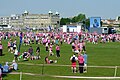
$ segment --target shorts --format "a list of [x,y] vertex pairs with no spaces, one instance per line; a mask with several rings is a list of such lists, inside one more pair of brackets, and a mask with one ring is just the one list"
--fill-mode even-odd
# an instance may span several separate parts
[[79,50],[76,50],[75,53],[79,53]]
[[75,49],[75,46],[72,46],[72,49]]
[[49,63],[54,63],[53,60],[49,60]]
[[43,46],[44,45],[47,43],[43,42]]
[[0,78],[2,78],[2,74],[0,74]]
[[83,50],[86,51],[85,45],[84,47],[83,45]]
[[87,64],[84,63],[84,67],[87,67]]
[[52,51],[53,50],[48,51],[51,53]]
[[14,55],[15,58],[19,57],[17,56],[19,55]]
[[13,50],[17,49],[15,48],[17,47],[13,47]]
[[72,67],[75,68],[76,68],[76,62],[74,62],[73,64],[72,62]]
[[10,47],[11,50],[13,50],[13,47]]
[[8,46],[8,50],[10,47],[11,46]]
[[32,52],[30,55],[30,56],[34,56]]

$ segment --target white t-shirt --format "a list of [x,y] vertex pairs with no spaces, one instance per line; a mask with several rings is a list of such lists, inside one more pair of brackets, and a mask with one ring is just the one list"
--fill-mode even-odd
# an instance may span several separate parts
[[48,43],[46,43],[46,47],[48,47]]
[[15,43],[13,47],[15,47],[16,49],[16,47]]
[[78,59],[78,58],[74,56],[73,55],[70,59],[71,61],[73,57],[75,57],[76,62]]
[[14,55],[18,55],[18,50],[15,50],[15,51]]

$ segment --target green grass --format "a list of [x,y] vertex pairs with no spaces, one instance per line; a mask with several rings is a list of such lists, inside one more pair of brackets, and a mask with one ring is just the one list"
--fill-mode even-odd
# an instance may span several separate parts
[[[43,65],[36,65],[38,64],[42,64],[44,63],[44,59],[48,54],[49,53],[45,51],[45,47],[44,46],[40,44],[41,51],[40,56],[41,54],[41,58],[40,60],[36,60],[30,61],[32,60],[27,61],[23,61],[22,59],[19,61],[18,62],[19,65],[18,66],[19,70],[16,72],[31,73],[35,74],[39,74],[42,76],[36,75],[35,76],[27,75],[23,74],[22,76],[22,80],[68,80],[68,79],[62,78],[55,78],[48,76],[44,76],[47,75],[53,75],[70,76],[94,76],[92,77],[100,76],[104,76],[108,77],[109,76],[113,77],[114,75],[114,68],[88,68],[88,73],[82,74],[79,73],[73,74],[71,70],[71,67],[65,66],[54,66],[44,65],[44,68]],[[86,46],[88,57],[88,66],[120,66],[120,47],[120,43],[116,42],[110,42],[112,43],[100,44],[95,44],[87,43]],[[62,45],[60,45],[61,50],[60,55],[61,53],[61,57],[60,58],[56,58],[55,49],[55,45],[53,48],[54,56],[50,56],[49,58],[53,60],[57,60],[58,62],[55,64],[54,62],[52,65],[58,65],[56,64],[62,65],[71,65],[71,64],[70,60],[69,60],[73,53],[72,53],[71,49],[71,45],[65,44]],[[3,51],[4,56],[0,56],[0,62],[1,64],[5,64],[6,61],[10,62],[12,61],[14,56],[13,54],[8,52],[7,49],[7,41],[9,40],[2,40],[4,50]],[[11,74],[7,74],[7,75],[3,77],[3,80],[19,80],[20,75]],[[21,53],[25,51],[26,50],[28,50],[29,46],[26,46],[22,45],[21,48]],[[117,71],[117,76],[120,77],[120,68],[118,68]],[[34,49],[34,56],[35,54],[36,44],[31,44]],[[91,80],[89,79],[69,79],[70,80]],[[22,63],[30,63],[35,65],[30,65],[20,64]],[[19,42],[18,38],[17,39]]]

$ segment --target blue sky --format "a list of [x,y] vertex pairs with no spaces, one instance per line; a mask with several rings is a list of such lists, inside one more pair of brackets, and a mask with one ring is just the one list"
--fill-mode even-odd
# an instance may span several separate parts
[[116,18],[116,16],[120,15],[120,0],[0,0],[0,16],[5,16],[9,15],[8,16],[12,14],[20,14],[24,12],[26,10],[30,12],[31,13],[44,14],[48,13],[49,10],[52,10],[54,12],[58,11],[61,15],[61,17],[69,17],[74,16],[80,13],[85,13],[87,17],[102,17],[103,19],[110,18]]

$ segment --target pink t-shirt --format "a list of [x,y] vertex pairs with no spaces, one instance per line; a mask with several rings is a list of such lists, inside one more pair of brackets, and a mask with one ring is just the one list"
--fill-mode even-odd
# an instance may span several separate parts
[[2,45],[0,45],[0,49],[3,49]]
[[56,46],[56,50],[60,50],[60,47],[58,46]]
[[79,45],[80,50],[81,48],[82,50],[83,45],[81,42]]
[[8,42],[8,46],[11,46],[10,42]]
[[50,46],[50,51],[52,51],[52,48]]
[[46,43],[46,39],[43,39],[43,43]]
[[84,63],[84,59],[82,55],[81,55],[77,57],[79,58],[78,59],[79,63]]
[[50,43],[50,39],[48,39],[48,43]]

